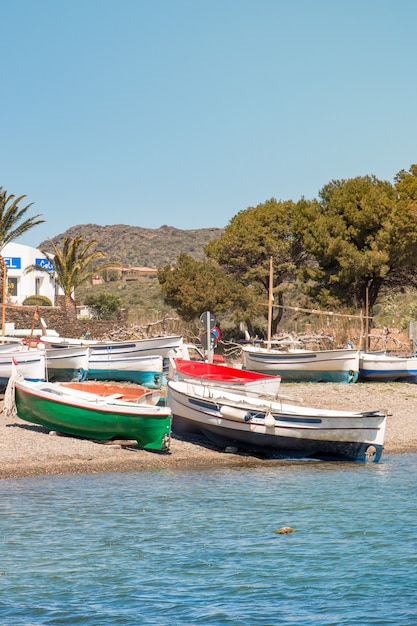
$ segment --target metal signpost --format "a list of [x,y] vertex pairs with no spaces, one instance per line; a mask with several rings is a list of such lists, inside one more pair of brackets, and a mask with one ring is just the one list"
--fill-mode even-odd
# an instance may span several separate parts
[[216,325],[216,319],[213,313],[206,311],[200,317],[200,321],[205,329],[205,333],[200,337],[202,344],[203,348],[207,351],[207,358],[209,363],[213,363],[213,351],[216,346],[216,337],[212,330]]

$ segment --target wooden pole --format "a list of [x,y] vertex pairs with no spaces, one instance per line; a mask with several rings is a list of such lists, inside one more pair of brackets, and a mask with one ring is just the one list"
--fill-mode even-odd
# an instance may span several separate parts
[[34,332],[35,324],[39,319],[39,311],[37,306],[35,309],[35,310],[32,322],[32,324],[30,336],[28,343],[28,349],[30,349],[32,345],[33,334]]
[[269,289],[268,312],[268,325],[267,350],[270,351],[271,347],[271,341],[272,321],[273,299],[273,272],[272,257],[270,257],[269,280]]
[[365,310],[366,314],[365,327],[365,352],[369,352],[369,315],[368,317],[369,309],[369,288],[367,285],[366,290],[366,295]]
[[[6,304],[7,292],[7,268],[6,263],[4,260],[3,273],[3,304],[5,305]],[[5,325],[6,307],[4,306],[2,308],[2,331],[3,343],[5,339]]]
[[[362,311],[361,310],[360,321],[360,339],[359,346],[361,350],[364,349],[365,338],[364,329],[364,321],[362,313]],[[366,352],[366,347],[365,350]]]

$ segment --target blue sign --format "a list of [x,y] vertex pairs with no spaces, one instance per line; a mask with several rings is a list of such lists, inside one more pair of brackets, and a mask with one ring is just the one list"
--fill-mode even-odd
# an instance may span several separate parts
[[8,269],[21,269],[21,258],[17,257],[4,257],[5,262]]
[[54,271],[54,267],[50,261],[46,258],[39,258],[35,259],[35,265],[38,266],[39,266],[49,271]]

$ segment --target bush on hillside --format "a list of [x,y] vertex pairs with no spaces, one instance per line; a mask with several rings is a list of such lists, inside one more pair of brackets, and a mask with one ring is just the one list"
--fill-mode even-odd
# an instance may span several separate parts
[[121,305],[120,297],[107,293],[103,293],[86,297],[84,301],[84,304],[89,307],[96,319],[104,319],[108,320],[117,318],[117,315]]

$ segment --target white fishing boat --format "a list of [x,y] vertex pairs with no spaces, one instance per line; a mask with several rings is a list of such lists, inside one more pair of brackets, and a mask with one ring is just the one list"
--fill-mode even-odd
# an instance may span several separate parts
[[86,346],[64,346],[52,348],[40,343],[32,345],[22,342],[16,342],[18,343],[0,344],[0,356],[7,364],[6,371],[9,372],[9,355],[13,356],[21,368],[25,362],[36,362],[43,359],[45,364],[46,369],[42,376],[35,378],[42,380],[46,379],[50,381],[71,381],[76,380],[81,381],[85,379],[88,371],[89,357],[89,348]]
[[23,344],[22,339],[17,338],[13,337],[1,337],[0,342],[0,352],[19,350]]
[[84,338],[74,338],[62,337],[52,331],[48,331],[52,334],[42,335],[41,340],[43,343],[50,346],[68,346],[85,345],[90,347],[92,357],[103,354],[107,354],[111,353],[120,356],[140,356],[159,355],[166,358],[180,354],[183,344],[183,337],[177,335],[118,341],[101,341]]
[[82,381],[86,379],[89,367],[90,348],[87,346],[62,346],[60,347],[45,347],[44,350],[46,358],[46,378],[52,382],[75,381]]
[[256,451],[266,457],[281,458],[305,458],[340,461],[367,461],[378,462],[382,454],[386,424],[386,415],[378,410],[355,412],[313,408],[288,404],[281,401],[272,401],[231,392],[212,385],[208,386],[179,381],[168,381],[167,405],[172,409],[172,431],[178,435],[186,437],[202,436],[220,447],[233,446],[239,449]]
[[278,395],[281,380],[281,376],[272,376],[225,365],[212,364],[205,361],[195,361],[187,359],[170,358],[169,378],[172,380],[181,380],[204,385],[213,385],[234,390],[242,394],[267,394],[273,397]]
[[16,366],[19,373],[24,378],[31,381],[45,381],[45,353],[36,349],[31,350],[23,349],[19,349],[12,351],[0,352],[0,390],[4,391],[13,372]]
[[417,382],[417,356],[397,356],[388,354],[384,352],[361,352],[359,362],[359,379],[366,381],[381,381],[385,382],[396,381]]
[[359,376],[359,351],[351,348],[324,350],[313,350],[291,349],[285,351],[258,346],[242,346],[243,368],[272,375],[280,375],[283,382],[330,382],[353,383],[357,381]]
[[164,363],[168,366],[169,357],[183,354],[184,344],[183,337],[177,335],[157,337],[136,340],[114,341],[99,341],[81,338],[80,339],[61,337],[55,331],[50,330],[41,337],[41,342],[48,347],[69,347],[82,346],[89,347],[89,357],[87,378],[91,380],[108,380],[133,382],[154,389],[160,388],[163,380]]
[[359,351],[352,348],[307,350],[290,345],[287,350],[276,349],[271,347],[271,326],[273,303],[273,279],[272,256],[270,262],[268,314],[268,339],[265,343],[266,347],[261,345],[247,346],[242,346],[243,368],[249,370],[274,375],[280,375],[283,382],[332,382],[353,383],[357,381],[359,374]]
[[133,382],[147,387],[151,389],[158,389],[161,387],[163,378],[163,357],[159,355],[143,355],[139,356],[135,355],[130,356],[123,353],[111,350],[105,350],[96,353],[92,352],[89,359],[87,379],[92,380],[99,380],[122,381]]

